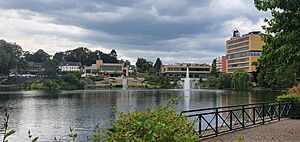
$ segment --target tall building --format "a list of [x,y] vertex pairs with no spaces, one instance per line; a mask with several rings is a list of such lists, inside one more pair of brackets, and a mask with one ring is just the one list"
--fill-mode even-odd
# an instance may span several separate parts
[[220,56],[216,58],[216,68],[217,72],[226,72],[226,56]]
[[211,71],[211,66],[210,66],[206,64],[197,64],[181,63],[177,63],[174,65],[162,65],[161,70],[161,74],[165,76],[168,76],[174,78],[184,78],[186,75],[187,66],[189,69],[189,77],[192,78],[204,78],[204,79],[208,77],[208,76]]
[[261,34],[259,31],[254,31],[242,36],[240,36],[239,32],[240,31],[236,30],[233,33],[233,37],[225,42],[227,47],[226,52],[226,63],[227,67],[226,71],[227,73],[231,73],[237,70],[242,70],[246,72],[250,73],[250,75],[254,75],[256,72],[256,68],[252,63],[256,61],[257,61],[258,57],[261,55],[264,43],[262,39]]

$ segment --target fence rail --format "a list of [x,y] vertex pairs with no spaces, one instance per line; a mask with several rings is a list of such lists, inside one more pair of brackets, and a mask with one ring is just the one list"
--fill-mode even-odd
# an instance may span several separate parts
[[279,119],[287,117],[292,112],[292,108],[293,102],[289,101],[277,101],[275,102],[268,102],[249,104],[238,105],[222,107],[217,107],[182,111],[180,115],[188,117],[190,119],[195,121],[195,125],[196,129],[203,138],[217,136],[220,134],[236,130],[243,129],[247,127],[265,123],[276,120],[281,120]]

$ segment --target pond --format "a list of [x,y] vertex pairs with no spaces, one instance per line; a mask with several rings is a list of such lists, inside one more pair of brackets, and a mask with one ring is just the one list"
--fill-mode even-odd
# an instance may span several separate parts
[[[9,107],[11,116],[10,125],[10,129],[16,130],[16,134],[10,137],[9,141],[14,141],[19,142],[28,140],[28,130],[30,129],[34,137],[39,136],[39,142],[46,141],[53,141],[53,136],[64,140],[68,139],[69,129],[70,126],[74,127],[78,135],[77,141],[86,141],[88,136],[90,138],[97,122],[100,126],[105,127],[105,122],[114,119],[117,111],[125,112],[134,111],[142,111],[148,108],[153,108],[159,105],[164,105],[172,98],[178,98],[179,102],[174,105],[177,111],[192,109],[243,104],[268,101],[274,101],[279,94],[279,92],[264,91],[244,92],[239,92],[219,90],[206,90],[200,89],[188,91],[169,89],[161,89],[157,90],[89,90],[67,91],[56,92],[34,91],[0,92],[0,108]],[[4,114],[2,108],[0,116],[1,124],[2,124]]]

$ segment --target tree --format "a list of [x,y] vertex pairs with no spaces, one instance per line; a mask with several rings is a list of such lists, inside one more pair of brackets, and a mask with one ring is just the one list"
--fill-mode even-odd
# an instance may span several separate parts
[[49,58],[50,60],[50,55],[43,50],[41,49],[37,50],[34,54],[29,53],[31,52],[26,51],[24,54],[25,59],[29,62],[43,63],[47,61]]
[[45,70],[44,69],[44,74],[47,75],[48,78],[53,79],[57,78],[58,70],[58,62],[55,61],[57,60],[53,60],[49,59],[45,62],[44,66]]
[[249,75],[245,72],[239,71],[235,71],[232,75],[232,84],[231,82],[232,89],[236,90],[245,91],[249,90],[251,85],[249,81]]
[[136,65],[138,72],[142,72],[143,71],[142,68],[143,70],[143,65],[147,62],[146,59],[142,58],[138,58],[136,64]]
[[131,64],[129,60],[127,60],[124,62],[124,66],[129,66]]
[[263,29],[266,30],[266,34],[263,37],[265,44],[263,50],[262,56],[259,58],[257,67],[258,73],[258,83],[263,86],[270,87],[278,89],[282,89],[290,87],[295,83],[296,78],[300,71],[300,24],[300,14],[299,9],[300,5],[300,1],[296,0],[283,1],[281,0],[255,0],[255,5],[258,9],[262,11],[266,11],[270,10],[272,14],[272,19],[265,19],[267,26],[263,26]]
[[227,89],[231,88],[231,84],[232,78],[230,73],[222,73],[222,75],[221,73],[219,77],[218,88],[223,89]]
[[162,64],[161,60],[159,59],[161,58],[157,58],[155,64],[154,63],[154,68],[156,72],[156,74],[159,74]]
[[212,69],[210,75],[216,77],[217,77],[216,63],[216,59],[214,59],[212,63]]
[[145,60],[147,59],[142,58],[138,58],[136,64],[136,65],[138,72],[145,73],[147,73],[151,74],[155,73],[155,69],[153,67],[153,62],[149,61]]
[[65,60],[65,56],[64,52],[59,52],[55,53],[55,55],[53,57],[53,59],[57,60],[59,62],[64,62]]
[[9,71],[13,69],[17,69],[18,70],[20,68],[24,68],[24,64],[26,64],[22,57],[23,57],[23,52],[24,52],[20,46],[14,43],[9,43],[4,40],[0,40],[0,75],[8,75]]
[[110,52],[110,56],[116,59],[117,59],[117,53],[114,49]]

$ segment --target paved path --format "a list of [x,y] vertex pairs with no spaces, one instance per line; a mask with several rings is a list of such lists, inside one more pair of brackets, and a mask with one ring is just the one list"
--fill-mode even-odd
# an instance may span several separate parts
[[221,135],[217,137],[201,141],[202,142],[236,142],[239,137],[244,139],[245,142],[300,142],[300,120],[285,119],[280,121],[270,123],[265,125],[261,125],[243,130],[227,134]]

